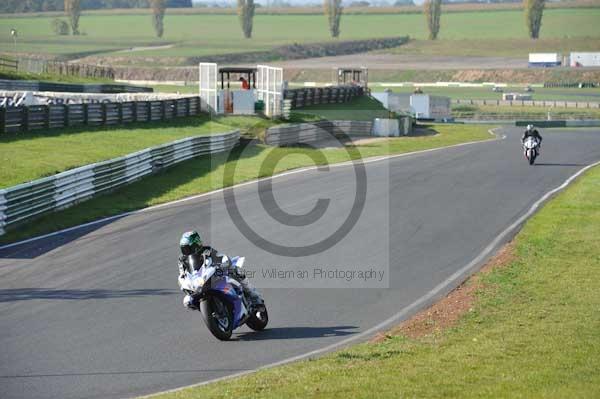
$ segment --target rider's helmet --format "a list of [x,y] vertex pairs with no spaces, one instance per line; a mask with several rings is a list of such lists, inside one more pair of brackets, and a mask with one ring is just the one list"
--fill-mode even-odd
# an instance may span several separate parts
[[198,232],[194,230],[194,231],[185,232],[181,237],[180,241],[180,245],[181,253],[186,256],[198,254],[201,249],[202,245],[202,240]]
[[528,124],[526,127],[526,131],[530,132],[533,131],[534,127],[532,124]]

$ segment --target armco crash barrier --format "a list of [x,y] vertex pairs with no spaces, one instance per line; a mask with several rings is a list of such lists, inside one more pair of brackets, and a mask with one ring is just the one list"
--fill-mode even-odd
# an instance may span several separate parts
[[4,227],[30,219],[40,214],[68,207],[100,193],[108,191],[130,183],[142,177],[197,156],[227,151],[234,147],[239,141],[240,134],[237,130],[223,134],[208,136],[200,136],[178,140],[171,143],[147,149],[118,158],[81,167],[31,182],[0,190],[0,235],[4,234]]
[[7,90],[30,91],[59,92],[90,93],[152,93],[153,89],[148,87],[144,87],[119,84],[76,84],[18,80],[0,80],[0,90]]
[[284,93],[284,100],[289,100],[291,108],[295,109],[313,105],[341,103],[349,102],[353,99],[364,95],[365,91],[362,87],[349,85],[351,86],[336,86],[317,88],[309,88],[287,89]]
[[552,121],[544,120],[539,121],[529,120],[520,120],[522,121],[517,121],[515,122],[515,126],[526,126],[530,124],[540,128],[562,127],[566,127],[566,121],[564,120],[550,120]]
[[373,123],[372,121],[319,121],[312,123],[289,124],[272,127],[267,129],[265,139],[266,144],[278,146],[299,143],[305,143],[332,138],[332,135],[339,135],[342,133],[346,135],[370,135]]
[[[320,121],[312,123],[289,124],[272,127],[267,129],[265,139],[266,144],[278,146],[312,142],[332,138],[332,136],[350,135],[356,135],[367,136],[374,135],[373,128],[373,121],[353,121],[335,120],[333,121]],[[398,135],[406,135],[411,133],[412,129],[412,119],[409,117],[402,117],[398,119]]]
[[115,102],[90,104],[46,105],[38,105],[0,108],[0,134],[24,132],[33,130],[79,126],[100,126],[117,125],[138,122],[148,122],[169,120],[180,117],[186,117],[201,114],[201,102],[200,97],[186,97],[184,98],[168,99],[156,101]]

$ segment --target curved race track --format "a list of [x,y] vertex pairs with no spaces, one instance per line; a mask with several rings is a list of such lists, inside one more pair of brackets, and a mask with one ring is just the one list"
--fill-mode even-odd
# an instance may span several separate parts
[[[600,160],[600,133],[592,131],[545,130],[543,151],[538,165],[530,167],[522,157],[517,129],[504,130],[508,138],[367,163],[368,191],[366,205],[356,226],[341,242],[325,252],[305,258],[285,258],[269,254],[244,239],[229,218],[220,193],[129,216],[98,225],[0,250],[0,398],[115,398],[142,395],[249,370],[334,344],[367,330],[398,313],[476,258],[499,234],[525,213],[537,199],[585,166]],[[208,233],[213,244],[224,252],[246,255],[250,261],[290,266],[334,260],[341,264],[382,255],[372,254],[374,248],[388,247],[390,289],[262,289],[269,306],[271,320],[268,331],[253,334],[245,326],[235,333],[233,342],[217,342],[208,332],[197,313],[183,310],[176,282],[177,239],[180,233],[191,226]],[[282,228],[265,214],[254,183],[235,189],[239,208],[251,224],[282,243],[310,242],[322,231],[344,218],[354,198],[354,170],[350,167],[336,167],[326,172],[314,170],[273,179],[274,197],[288,213],[302,214],[311,209],[320,196],[333,201],[317,227]]]

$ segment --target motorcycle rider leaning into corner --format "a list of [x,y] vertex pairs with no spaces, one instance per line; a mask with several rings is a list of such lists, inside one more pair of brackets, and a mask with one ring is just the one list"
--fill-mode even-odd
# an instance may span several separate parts
[[[229,277],[233,278],[240,283],[246,297],[251,301],[252,305],[259,305],[263,303],[261,298],[250,284],[242,269],[231,265],[230,260],[226,264],[222,264],[223,256],[225,255],[220,254],[212,247],[204,244],[198,232],[194,231],[184,232],[181,237],[180,242],[180,246],[181,254],[178,261],[179,274],[181,278],[186,271],[191,272],[190,260],[191,256],[196,258],[194,263],[202,266],[209,257],[213,264],[218,264],[223,270],[227,272]],[[197,310],[199,306],[198,300],[187,294],[183,299],[183,303],[187,308]]]
[[527,137],[533,137],[537,139],[538,141],[538,153],[541,146],[542,141],[542,137],[540,134],[537,129],[535,129],[533,125],[529,124],[530,125],[527,125],[526,129],[522,136],[521,141],[522,139],[522,143],[524,143]]

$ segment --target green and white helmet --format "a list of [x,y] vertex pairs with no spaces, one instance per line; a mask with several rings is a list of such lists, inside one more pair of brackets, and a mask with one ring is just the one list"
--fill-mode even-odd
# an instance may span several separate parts
[[189,231],[182,234],[180,241],[180,245],[181,253],[187,256],[193,254],[195,254],[199,252],[202,246],[202,240],[198,232],[194,230],[195,231]]

